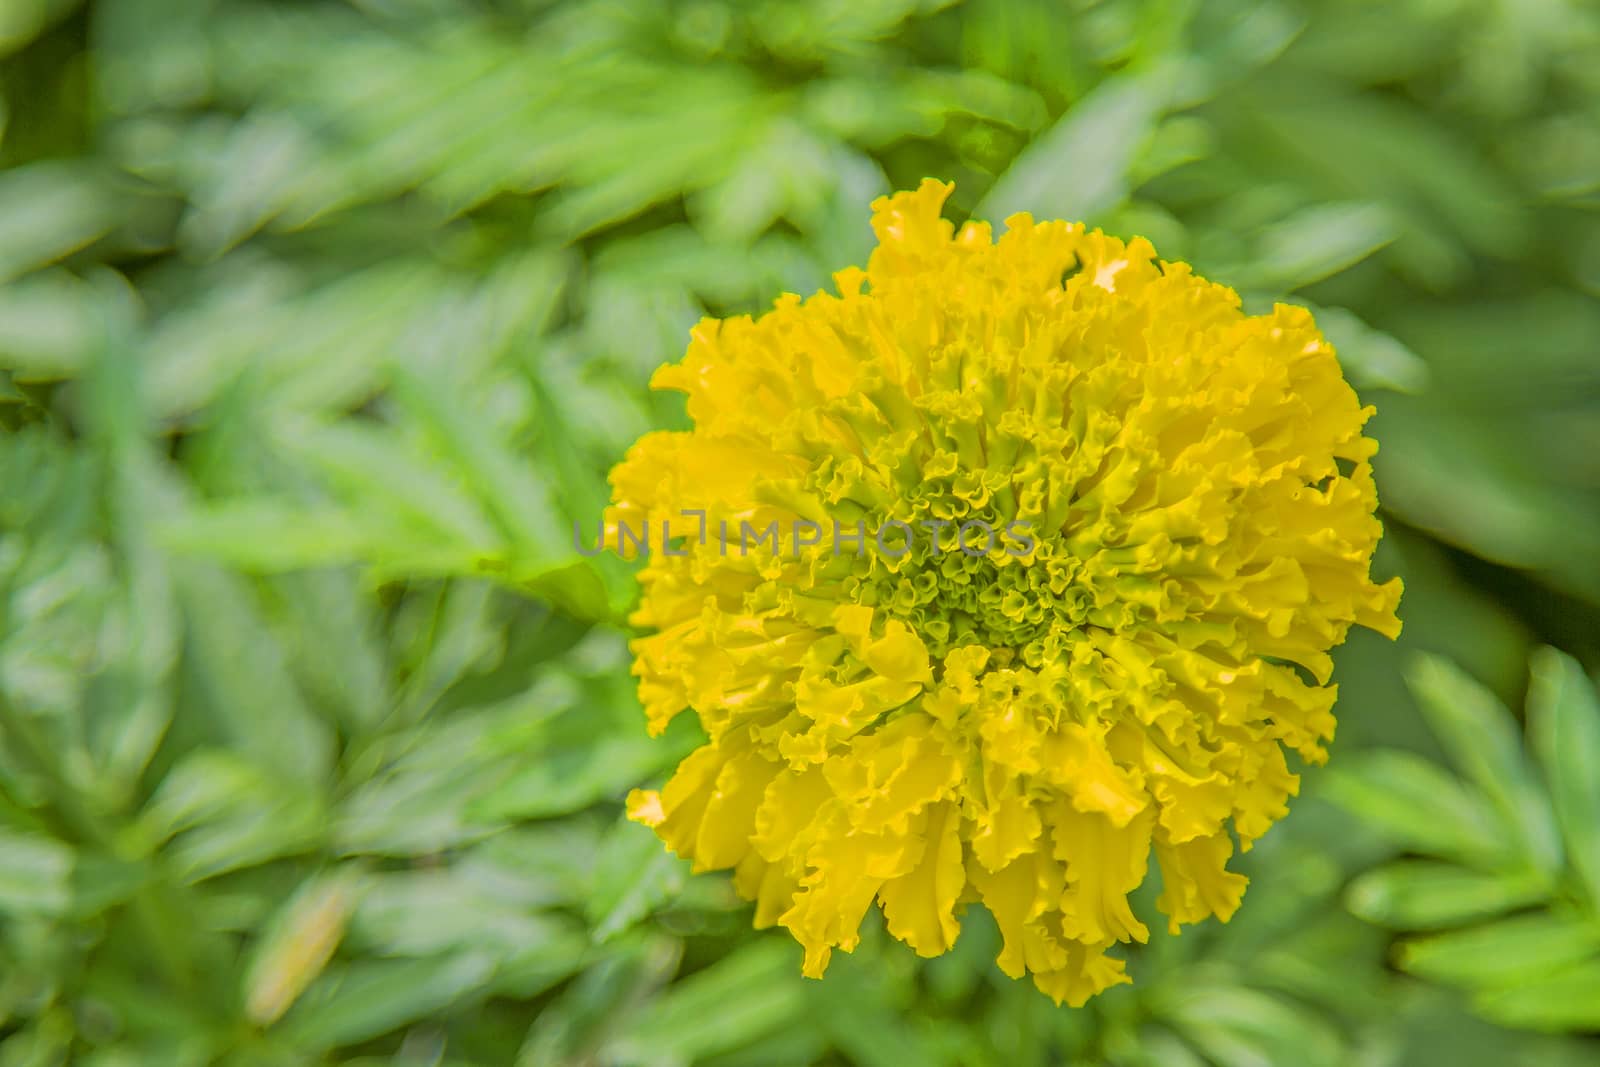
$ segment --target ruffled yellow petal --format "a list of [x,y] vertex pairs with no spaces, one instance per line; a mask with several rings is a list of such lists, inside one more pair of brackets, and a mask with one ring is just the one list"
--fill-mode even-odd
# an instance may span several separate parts
[[1004,938],[998,966],[1070,1005],[1127,979],[1119,947],[1149,936],[1129,900],[1156,857],[1170,926],[1233,915],[1246,884],[1226,863],[1281,818],[1300,783],[1284,755],[1319,764],[1335,731],[1331,652],[1355,625],[1395,636],[1400,582],[1374,582],[1368,568],[1381,533],[1363,408],[1304,308],[1245,316],[1236,293],[1157,257],[1149,243],[1014,215],[998,240],[984,222],[955,227],[941,215],[952,186],[934,180],[871,205],[878,245],[865,267],[836,274],[837,295],[782,296],[766,315],[700,322],[681,361],[658,371],[653,384],[685,393],[692,430],[643,437],[613,473],[608,545],[643,561],[633,666],[652,733],[691,708],[709,737],[660,791],[632,794],[628,812],[701,869],[729,869],[760,925],[782,924],[805,947],[805,974],[822,975],[834,950],[851,951],[868,908],[882,906],[890,932],[924,956],[948,950],[972,901],[992,912]]
[[1233,850],[1232,842],[1224,832],[1213,836],[1195,839],[1179,844],[1165,844],[1157,839],[1154,850],[1162,871],[1164,890],[1157,901],[1158,908],[1169,917],[1169,932],[1177,933],[1181,924],[1197,922],[1213,916],[1227,922],[1238,908],[1248,882],[1247,877],[1226,870],[1226,862]]
[[1075,811],[1070,805],[1057,803],[1051,815],[1054,857],[1065,862],[1068,888],[1061,902],[1063,933],[1070,938],[1087,943],[1134,940],[1146,942],[1149,930],[1132,913],[1127,895],[1143,881],[1150,853],[1153,818],[1148,808],[1122,827],[1101,813]]
[[885,883],[879,894],[889,932],[925,957],[942,954],[955,943],[960,928],[953,910],[965,886],[965,875],[959,809],[955,803],[941,803],[930,809],[923,832],[927,843],[920,862],[909,873]]

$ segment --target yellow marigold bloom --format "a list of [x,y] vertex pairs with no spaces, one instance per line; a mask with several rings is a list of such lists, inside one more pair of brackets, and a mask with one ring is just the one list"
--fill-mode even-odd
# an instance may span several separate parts
[[[866,269],[836,274],[839,295],[784,296],[767,315],[701,322],[681,363],[661,368],[653,386],[684,391],[694,429],[645,436],[614,471],[609,531],[671,528],[642,569],[635,670],[653,733],[692,708],[709,738],[658,792],[635,792],[629,810],[699,870],[731,868],[760,925],[783,924],[805,948],[804,973],[820,977],[833,949],[852,950],[864,915],[876,901],[892,934],[926,957],[953,946],[964,906],[981,901],[1003,931],[1002,970],[1073,1006],[1127,977],[1111,946],[1148,937],[1128,898],[1155,855],[1165,887],[1157,903],[1172,928],[1236,911],[1247,880],[1225,864],[1282,816],[1299,785],[1283,750],[1320,764],[1334,730],[1330,651],[1355,623],[1396,636],[1400,581],[1374,584],[1368,564],[1381,534],[1363,408],[1306,310],[1280,304],[1269,316],[1244,316],[1237,295],[1157,256],[1144,238],[1125,243],[1079,225],[1013,216],[998,241],[983,222],[956,228],[940,215],[951,185],[930,182],[873,203],[877,247]],[[1003,536],[969,551],[951,547],[961,523],[981,523]],[[741,543],[740,523],[762,531],[777,522],[782,545]],[[899,526],[881,551],[872,533],[898,521],[918,533],[911,552]]]

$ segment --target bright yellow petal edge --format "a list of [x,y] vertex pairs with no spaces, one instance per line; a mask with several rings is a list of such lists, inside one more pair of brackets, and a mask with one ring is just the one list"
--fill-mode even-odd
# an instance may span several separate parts
[[[709,737],[659,792],[636,791],[628,809],[698,870],[730,869],[759,926],[784,925],[804,948],[804,973],[821,976],[834,949],[853,950],[867,909],[880,905],[889,931],[925,957],[951,948],[967,904],[982,903],[1003,931],[1000,969],[1073,1006],[1127,977],[1111,946],[1149,936],[1127,897],[1157,861],[1168,927],[1234,914],[1247,881],[1225,865],[1284,814],[1299,785],[1284,752],[1321,764],[1335,729],[1330,652],[1355,624],[1397,636],[1400,581],[1372,581],[1368,566],[1381,534],[1363,409],[1307,310],[1285,305],[1246,317],[1236,294],[1156,255],[1150,244],[1016,214],[997,241],[983,222],[956,228],[940,214],[952,186],[932,180],[872,204],[878,242],[867,267],[837,273],[838,295],[783,296],[767,315],[702,321],[682,361],[659,370],[653,386],[685,392],[694,430],[645,436],[614,471],[608,530],[670,527],[674,554],[652,551],[641,571],[634,670],[653,733],[692,708]],[[849,538],[890,521],[1024,523],[1036,540],[1030,551],[880,553]],[[742,522],[783,530],[781,551],[724,549],[715,530]],[[823,529],[819,543],[791,547],[790,530],[807,521]]]

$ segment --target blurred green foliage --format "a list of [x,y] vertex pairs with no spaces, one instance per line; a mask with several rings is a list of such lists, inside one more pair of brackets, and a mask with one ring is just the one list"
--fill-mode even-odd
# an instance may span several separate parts
[[[1600,1048],[1600,710],[1585,671],[1600,653],[1600,12],[1579,0],[574,0],[2,0],[0,21],[0,1066],[394,1063],[417,1065],[1103,1064],[1129,1066],[1594,1064]],[[570,525],[598,514],[606,470],[638,434],[683,416],[644,385],[699,315],[758,311],[781,291],[811,292],[868,252],[867,202],[927,174],[956,180],[956,213],[1078,218],[1155,244],[1247,296],[1311,303],[1377,416],[1388,538],[1379,568],[1408,582],[1399,645],[1356,637],[1341,655],[1341,741],[1290,817],[1245,859],[1254,884],[1238,917],[1135,952],[1136,981],[1071,1012],[993,969],[998,933],[977,913],[948,957],[921,962],[874,927],[821,984],[800,979],[795,945],[756,933],[724,878],[694,875],[619,814],[622,794],[667,769],[695,738],[645,739],[619,621],[632,592],[625,569],[572,551]],[[1516,716],[1531,655],[1526,745]]]

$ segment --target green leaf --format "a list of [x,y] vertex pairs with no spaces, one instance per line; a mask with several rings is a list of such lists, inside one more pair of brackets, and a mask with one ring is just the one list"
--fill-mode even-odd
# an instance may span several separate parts
[[308,851],[322,843],[326,832],[320,794],[301,781],[276,775],[232,750],[200,750],[186,757],[167,774],[138,821],[142,837],[157,844],[173,839],[166,856],[177,876],[195,882],[281,857]]
[[1441,862],[1421,860],[1403,860],[1377,868],[1358,877],[1348,888],[1345,900],[1352,913],[1368,921],[1394,927],[1415,930],[1447,928],[1464,922],[1495,916],[1549,899],[1549,886],[1533,874],[1484,873]]
[[1407,942],[1399,948],[1399,963],[1405,970],[1425,978],[1470,986],[1499,987],[1516,983],[1525,978],[1542,976],[1600,954],[1600,928],[1594,921],[1553,913],[1538,913],[1506,919],[1473,928]]
[[1506,1025],[1556,1032],[1600,1029],[1600,997],[1595,994],[1600,988],[1600,958],[1583,964],[1525,980],[1509,988],[1481,995],[1474,1003],[1489,1018]]
[[471,417],[471,403],[435,372],[425,373],[396,363],[391,372],[400,405],[423,426],[444,459],[483,504],[510,546],[506,556],[479,559],[480,572],[550,597],[583,617],[598,619],[610,614],[606,586],[593,567],[575,552],[570,533],[545,475],[537,468],[518,460],[491,432],[485,421]]
[[0,827],[0,855],[5,859],[0,864],[0,914],[59,916],[67,911],[73,899],[74,853],[67,845],[43,835],[17,833]]
[[48,264],[95,240],[109,228],[114,218],[107,189],[91,167],[78,162],[41,162],[0,172],[0,283]]
[[1127,74],[1108,79],[1077,103],[1052,128],[1039,136],[1002,174],[974,210],[972,217],[998,223],[1015,212],[1028,212],[1038,219],[1082,220],[1092,226],[1101,215],[1120,205],[1129,193],[1128,177],[1139,151],[1151,135],[1170,96],[1169,79],[1163,71]]
[[72,915],[81,920],[96,916],[106,909],[122,903],[149,884],[153,873],[151,866],[142,862],[133,862],[87,853],[77,856],[72,875],[73,887]]
[[649,828],[623,820],[617,824],[607,839],[598,857],[594,892],[586,902],[585,908],[595,940],[602,944],[629,929],[679,892],[687,880],[687,862],[669,851]]
[[618,800],[629,787],[686,754],[690,745],[681,742],[674,745],[647,736],[642,729],[635,736],[598,736],[544,749],[541,758],[517,768],[472,803],[467,811],[472,817],[498,821],[520,818],[546,818],[578,811],[604,799]]
[[[943,1065],[960,1062],[939,1046],[931,1020],[916,1017],[910,1009],[917,1003],[911,970],[896,972],[867,957],[835,958],[825,981],[805,986],[812,1004],[811,1013],[833,1045],[859,1067],[897,1067],[902,1064]],[[898,944],[888,948],[888,952],[898,952]]]
[[74,375],[84,368],[100,338],[101,293],[58,268],[0,287],[0,367],[12,371],[17,381],[56,380]]
[[311,567],[347,564],[363,560],[369,553],[370,535],[361,523],[335,510],[313,510],[285,501],[251,498],[191,510],[160,525],[159,539],[169,551],[192,555],[203,555],[253,573],[277,573]]
[[1353,758],[1329,773],[1324,780],[1328,797],[1397,844],[1434,855],[1490,864],[1504,863],[1516,853],[1515,843],[1507,843],[1504,823],[1485,799],[1427,760],[1407,752],[1379,750]]
[[360,1042],[440,1012],[459,999],[486,986],[495,968],[491,957],[477,952],[415,959],[367,960],[330,967],[280,1022],[279,1031],[285,1039],[310,1050],[324,1050]]
[[1312,307],[1318,327],[1337,350],[1339,362],[1352,384],[1359,388],[1381,388],[1410,393],[1423,391],[1429,384],[1429,367],[1417,354],[1393,336],[1372,328],[1347,309]]
[[[1111,1043],[1115,1048],[1116,1062],[1128,1064],[1132,1067],[1212,1067],[1209,1063],[1193,1048],[1164,1025],[1144,1025],[1134,1034],[1127,1035],[1118,1040],[1114,1038]],[[1127,1046],[1126,1050],[1115,1046],[1123,1044]]]
[[682,958],[682,943],[668,936],[620,940],[614,949],[601,956],[561,992],[539,1016],[517,1056],[516,1067],[543,1067],[547,1064],[593,1061],[597,1049],[641,1005],[647,1003],[670,981]]
[[258,112],[242,118],[216,148],[215,154],[208,162],[209,180],[194,190],[189,209],[178,228],[179,242],[185,253],[199,260],[213,259],[246,238],[280,210],[293,195],[306,164],[310,138],[303,129],[283,116]]
[[[437,545],[468,546],[482,551],[501,543],[501,538],[477,501],[461,491],[460,480],[405,445],[397,432],[345,422],[322,425],[299,424],[281,434],[284,447],[302,461],[320,469],[343,499],[364,512],[383,515],[395,541],[424,539]],[[415,532],[408,538],[397,533],[399,528]]]
[[360,873],[352,867],[313,876],[300,886],[265,928],[245,972],[243,995],[246,1016],[257,1026],[267,1026],[279,1019],[327,964],[342,937],[363,885]]
[[362,759],[377,762],[374,772],[344,799],[333,826],[335,843],[345,854],[421,855],[483,839],[505,825],[474,806],[527,765],[542,760],[548,719],[562,713],[578,699],[581,691],[565,676],[548,676],[514,698],[495,706],[469,711],[392,736]]
[[1323,203],[1301,210],[1268,227],[1258,234],[1250,260],[1226,274],[1233,285],[1273,292],[1288,292],[1316,283],[1367,258],[1396,239],[1396,230],[1385,207],[1367,202]]
[[282,576],[271,584],[280,601],[285,645],[290,654],[290,667],[299,686],[313,704],[349,735],[360,736],[372,732],[394,708],[388,665],[378,643],[381,625],[376,604],[353,570],[322,570]]
[[370,879],[354,917],[350,941],[379,955],[431,958],[467,953],[494,960],[496,990],[513,995],[532,996],[575,971],[585,961],[589,940],[571,919],[559,913],[535,911],[525,906],[514,886],[479,881],[468,867],[380,875]]
[[800,984],[797,948],[787,939],[766,938],[740,948],[708,968],[678,982],[612,1034],[606,1046],[604,1060],[627,1066],[668,1062],[685,1063],[745,1044],[803,1019],[806,1003]]
[[1528,218],[1506,176],[1467,144],[1456,129],[1386,94],[1355,92],[1334,84],[1297,79],[1292,70],[1279,70],[1271,80],[1258,85],[1248,107],[1267,127],[1255,137],[1254,150],[1284,160],[1305,153],[1312,168],[1306,178],[1319,200],[1354,190],[1385,201],[1407,225],[1407,234],[1395,245],[1394,256],[1400,256],[1417,230],[1426,233],[1441,218],[1449,227],[1447,232],[1485,255],[1517,255],[1528,236]]
[[1576,661],[1554,649],[1547,648],[1534,653],[1528,704],[1529,736],[1549,786],[1554,808],[1566,841],[1569,863],[1579,876],[1592,905],[1600,910],[1600,773],[1600,701],[1596,697],[1595,688]]
[[[681,70],[673,93],[660,99],[636,98],[637,113],[633,121],[613,123],[613,136],[604,142],[586,141],[587,150],[575,160],[573,179],[542,219],[544,232],[563,239],[575,239],[632,216],[652,205],[717,180],[742,153],[743,144],[758,134],[757,121],[762,115],[763,93],[743,72],[720,66],[699,71]],[[699,137],[682,137],[684,124],[701,124],[706,133]]]
[[602,830],[609,818],[579,817],[540,823],[523,828],[511,827],[465,852],[459,863],[460,877],[475,883],[493,887],[497,894],[530,909],[556,907],[584,910],[590,905],[596,888]]
[[74,9],[80,0],[10,0],[0,11],[0,55],[8,54],[24,46],[49,27],[52,22]]
[[[1368,431],[1384,442],[1374,464],[1378,483],[1385,487],[1385,507],[1411,524],[1494,563],[1536,571],[1561,589],[1600,602],[1600,554],[1589,549],[1600,541],[1600,518],[1587,495],[1572,491],[1551,478],[1551,468],[1527,450],[1530,423],[1498,419],[1482,411],[1464,411],[1437,398],[1390,395]],[[1435,363],[1437,384],[1455,380],[1449,366]],[[1498,390],[1494,404],[1506,401],[1513,387],[1509,384]]]
[[1317,1016],[1273,995],[1241,987],[1209,984],[1179,994],[1157,1007],[1158,1014],[1219,1067],[1255,1067],[1259,1065],[1288,1063],[1336,1066],[1347,1062],[1347,1055],[1335,1031]]
[[432,263],[405,256],[366,270],[337,272],[336,279],[318,288],[282,264],[251,257],[230,257],[190,284],[188,298],[178,311],[163,317],[146,336],[141,355],[148,395],[155,410],[164,416],[184,415],[215,403],[224,387],[248,372],[251,389],[274,401],[296,401],[298,407],[339,408],[366,400],[380,383],[381,368],[449,297],[449,279]]
[[561,556],[562,530],[551,496],[538,472],[513,457],[489,431],[489,425],[472,415],[472,406],[459,391],[436,374],[426,374],[397,363],[392,369],[393,384],[402,408],[425,428],[442,455],[466,484],[478,490],[478,498],[485,502],[506,536],[537,560]]
[[1506,824],[1516,828],[1515,844],[1540,870],[1554,874],[1562,868],[1562,846],[1549,801],[1526,759],[1512,715],[1492,693],[1443,658],[1428,656],[1416,660],[1408,674],[1409,684],[1433,730],[1451,758],[1495,804]]
[[287,669],[282,651],[256,610],[250,588],[238,577],[206,564],[189,562],[174,568],[175,586],[187,620],[183,669],[186,719],[203,736],[236,745],[258,764],[271,767],[287,780],[322,785],[331,762],[333,738],[307,705]]

